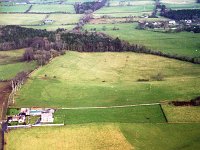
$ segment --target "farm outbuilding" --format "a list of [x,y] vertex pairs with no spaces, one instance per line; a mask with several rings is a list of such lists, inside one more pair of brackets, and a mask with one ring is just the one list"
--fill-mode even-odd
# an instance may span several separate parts
[[51,113],[42,113],[41,116],[41,122],[44,123],[52,123],[54,119],[53,116],[53,114]]

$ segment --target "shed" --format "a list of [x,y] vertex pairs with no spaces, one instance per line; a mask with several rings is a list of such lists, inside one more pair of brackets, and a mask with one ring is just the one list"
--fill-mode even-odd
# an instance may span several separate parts
[[44,123],[52,123],[54,119],[53,116],[53,114],[51,113],[42,113],[41,116],[41,122]]

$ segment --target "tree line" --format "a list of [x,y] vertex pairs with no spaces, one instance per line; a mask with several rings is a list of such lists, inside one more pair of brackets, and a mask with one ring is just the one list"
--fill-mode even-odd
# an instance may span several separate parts
[[161,14],[163,16],[171,19],[178,20],[186,20],[191,19],[189,20],[195,19],[193,20],[200,18],[200,9],[185,9],[181,10],[172,10],[162,11]]
[[[68,32],[64,31],[60,32],[49,32],[45,30],[41,30],[29,29],[21,27],[14,27],[15,30],[9,28],[13,27],[13,25],[8,27],[4,27],[4,33],[9,33],[8,36],[3,36],[2,32],[0,32],[1,42],[13,42],[13,47],[8,48],[14,49],[18,41],[22,42],[20,49],[21,48],[28,47],[24,55],[24,60],[30,61],[34,59],[38,61],[38,63],[42,65],[49,61],[52,58],[64,53],[65,50],[72,50],[82,52],[108,52],[106,51],[115,52],[126,52],[124,51],[133,52],[151,54],[180,60],[195,63],[200,63],[200,57],[191,58],[191,57],[175,55],[176,54],[169,54],[158,51],[155,51],[146,47],[142,45],[135,44],[131,44],[118,38],[113,38],[103,33],[93,32],[88,32],[87,30],[84,32],[80,32],[76,30]],[[16,33],[21,35],[15,36]],[[8,38],[10,34],[12,36],[9,38]],[[1,45],[4,43],[0,43],[0,47]],[[19,39],[14,39],[14,37],[17,38]],[[24,32],[28,31],[29,33]],[[34,37],[32,36],[37,35]],[[5,30],[6,28],[7,32]]]
[[87,2],[79,3],[75,3],[74,7],[77,14],[81,14],[86,13],[84,12],[90,10],[94,12],[95,11],[99,9],[104,6],[105,6],[105,5],[107,1],[108,0],[98,0],[100,1]]

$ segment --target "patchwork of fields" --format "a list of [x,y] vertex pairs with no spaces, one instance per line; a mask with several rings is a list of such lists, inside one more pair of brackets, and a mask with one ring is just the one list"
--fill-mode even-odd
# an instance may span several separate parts
[[[136,29],[137,24],[128,23],[124,24],[98,24],[100,25],[94,24],[96,25],[88,24],[84,27],[89,31],[94,28],[96,28],[96,31],[103,32],[113,37],[118,37],[123,40],[128,41],[131,43],[135,43],[143,45],[152,49],[153,50],[161,51],[162,52],[172,54],[176,54],[180,56],[195,57],[199,57],[200,55],[200,47],[199,49],[200,42],[199,37],[200,39],[200,34],[196,34],[187,32],[171,33],[166,33],[156,32],[145,30],[140,30]],[[119,28],[119,30],[113,30],[114,27]],[[103,30],[104,25],[106,29]]]

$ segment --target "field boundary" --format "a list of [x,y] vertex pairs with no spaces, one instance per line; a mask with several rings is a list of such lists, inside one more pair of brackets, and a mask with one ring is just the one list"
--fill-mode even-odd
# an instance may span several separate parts
[[160,105],[160,103],[151,103],[147,104],[140,104],[126,105],[112,106],[106,106],[92,107],[78,107],[64,108],[60,108],[64,110],[67,109],[65,110],[70,109],[68,110],[73,109],[75,110],[80,109],[104,109],[117,108],[121,108],[132,107],[145,106]]

